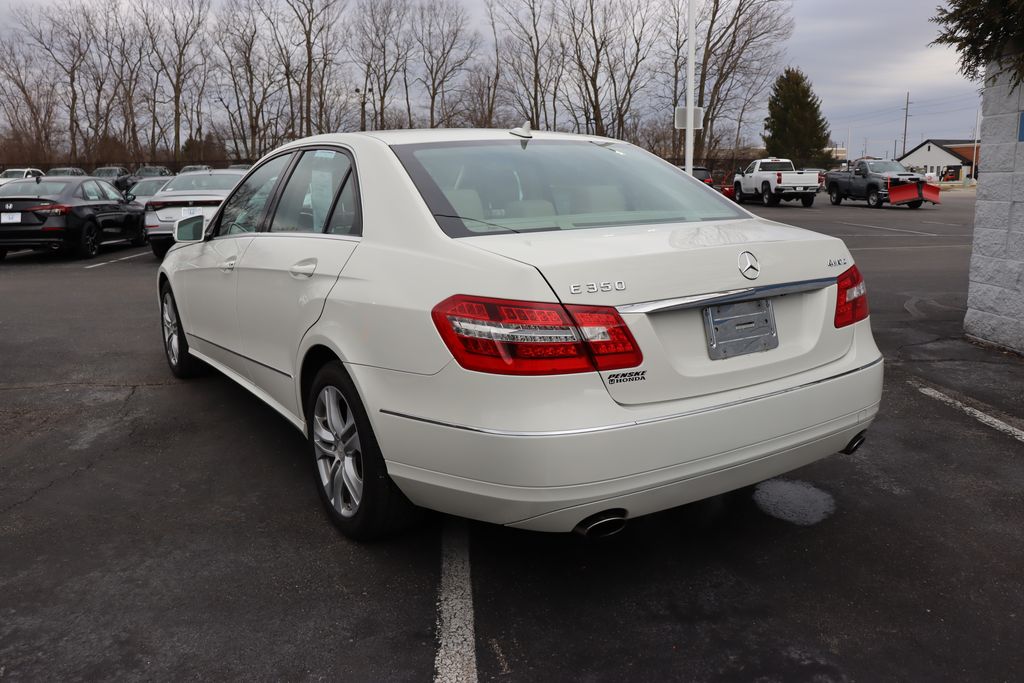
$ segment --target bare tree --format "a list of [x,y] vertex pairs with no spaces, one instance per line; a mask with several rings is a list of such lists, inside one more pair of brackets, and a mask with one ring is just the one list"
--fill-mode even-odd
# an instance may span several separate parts
[[395,125],[396,119],[388,120],[388,107],[397,79],[403,74],[410,56],[411,42],[409,29],[410,7],[408,0],[360,0],[351,30],[357,36],[350,46],[350,57],[359,69],[363,83],[362,93],[371,92],[375,118],[375,126],[382,129]]
[[533,127],[557,128],[557,117],[552,107],[558,90],[556,85],[564,68],[564,56],[559,38],[560,26],[556,0],[497,0],[497,16],[498,28],[503,36],[500,53],[505,74],[504,89],[510,104],[519,115],[529,120]]
[[471,126],[482,128],[493,127],[496,123],[497,110],[499,105],[498,99],[502,81],[500,46],[497,33],[497,25],[493,0],[487,0],[487,20],[491,42],[491,53],[488,60],[471,67],[467,76],[465,97],[466,119]]
[[210,9],[210,0],[177,0],[173,2],[162,2],[158,0],[144,0],[140,6],[144,26],[151,45],[153,62],[157,68],[157,76],[166,80],[172,108],[171,130],[172,134],[172,158],[176,163],[180,157],[182,138],[182,123],[187,85],[206,64],[200,48],[205,38],[205,28]]
[[439,123],[438,110],[446,111],[446,96],[450,95],[467,64],[476,55],[480,42],[479,35],[468,27],[469,18],[464,7],[455,0],[422,0],[415,10],[412,23],[412,35],[418,50],[423,73],[418,79],[425,89],[427,99],[428,123],[431,128],[441,125],[449,126],[453,123],[447,115]]
[[7,144],[13,143],[21,147],[22,158],[33,152],[41,162],[50,158],[58,140],[58,120],[61,101],[57,88],[53,87],[52,74],[37,66],[34,57],[34,47],[26,43],[14,40],[0,41],[0,108],[11,130],[9,143],[2,145],[5,156],[13,152]]

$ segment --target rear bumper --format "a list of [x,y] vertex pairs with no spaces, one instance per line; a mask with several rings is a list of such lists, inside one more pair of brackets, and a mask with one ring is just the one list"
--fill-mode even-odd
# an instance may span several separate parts
[[[569,531],[586,516],[611,508],[624,508],[630,518],[663,510],[770,478],[841,450],[876,417],[881,393],[883,368],[880,356],[857,368],[722,404],[700,407],[687,412],[580,430],[503,433],[379,410],[373,417],[391,477],[415,504],[465,517],[541,531]],[[443,464],[445,471],[427,466],[433,462]]]

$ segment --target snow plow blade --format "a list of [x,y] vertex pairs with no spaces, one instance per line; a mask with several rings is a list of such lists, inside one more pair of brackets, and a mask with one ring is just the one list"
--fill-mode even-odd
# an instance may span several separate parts
[[924,182],[918,182],[916,183],[893,184],[888,187],[889,195],[889,202],[894,205],[904,204],[915,201],[926,201],[936,204],[940,204],[940,187]]

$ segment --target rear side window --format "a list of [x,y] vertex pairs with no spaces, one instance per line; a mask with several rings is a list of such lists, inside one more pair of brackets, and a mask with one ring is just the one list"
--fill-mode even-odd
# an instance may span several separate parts
[[112,186],[105,182],[99,181],[98,184],[106,199],[114,201],[121,201],[123,198],[121,194]]
[[281,174],[285,171],[293,155],[283,154],[268,161],[250,175],[224,202],[217,230],[219,236],[253,232],[257,230],[263,218],[268,202]]
[[101,201],[103,197],[99,187],[95,181],[88,181],[83,183],[82,190],[84,198],[88,201]]
[[270,228],[270,232],[302,232],[323,233],[339,190],[350,174],[352,166],[347,155],[338,150],[312,150],[305,151],[283,190]]

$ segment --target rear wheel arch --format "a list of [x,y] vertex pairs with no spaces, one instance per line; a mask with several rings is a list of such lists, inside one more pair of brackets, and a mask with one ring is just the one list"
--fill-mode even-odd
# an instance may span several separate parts
[[338,354],[328,347],[322,344],[315,344],[306,350],[302,360],[299,377],[300,381],[300,402],[303,420],[307,413],[310,389],[317,374],[322,367],[333,361],[341,363],[343,371],[351,378]]

